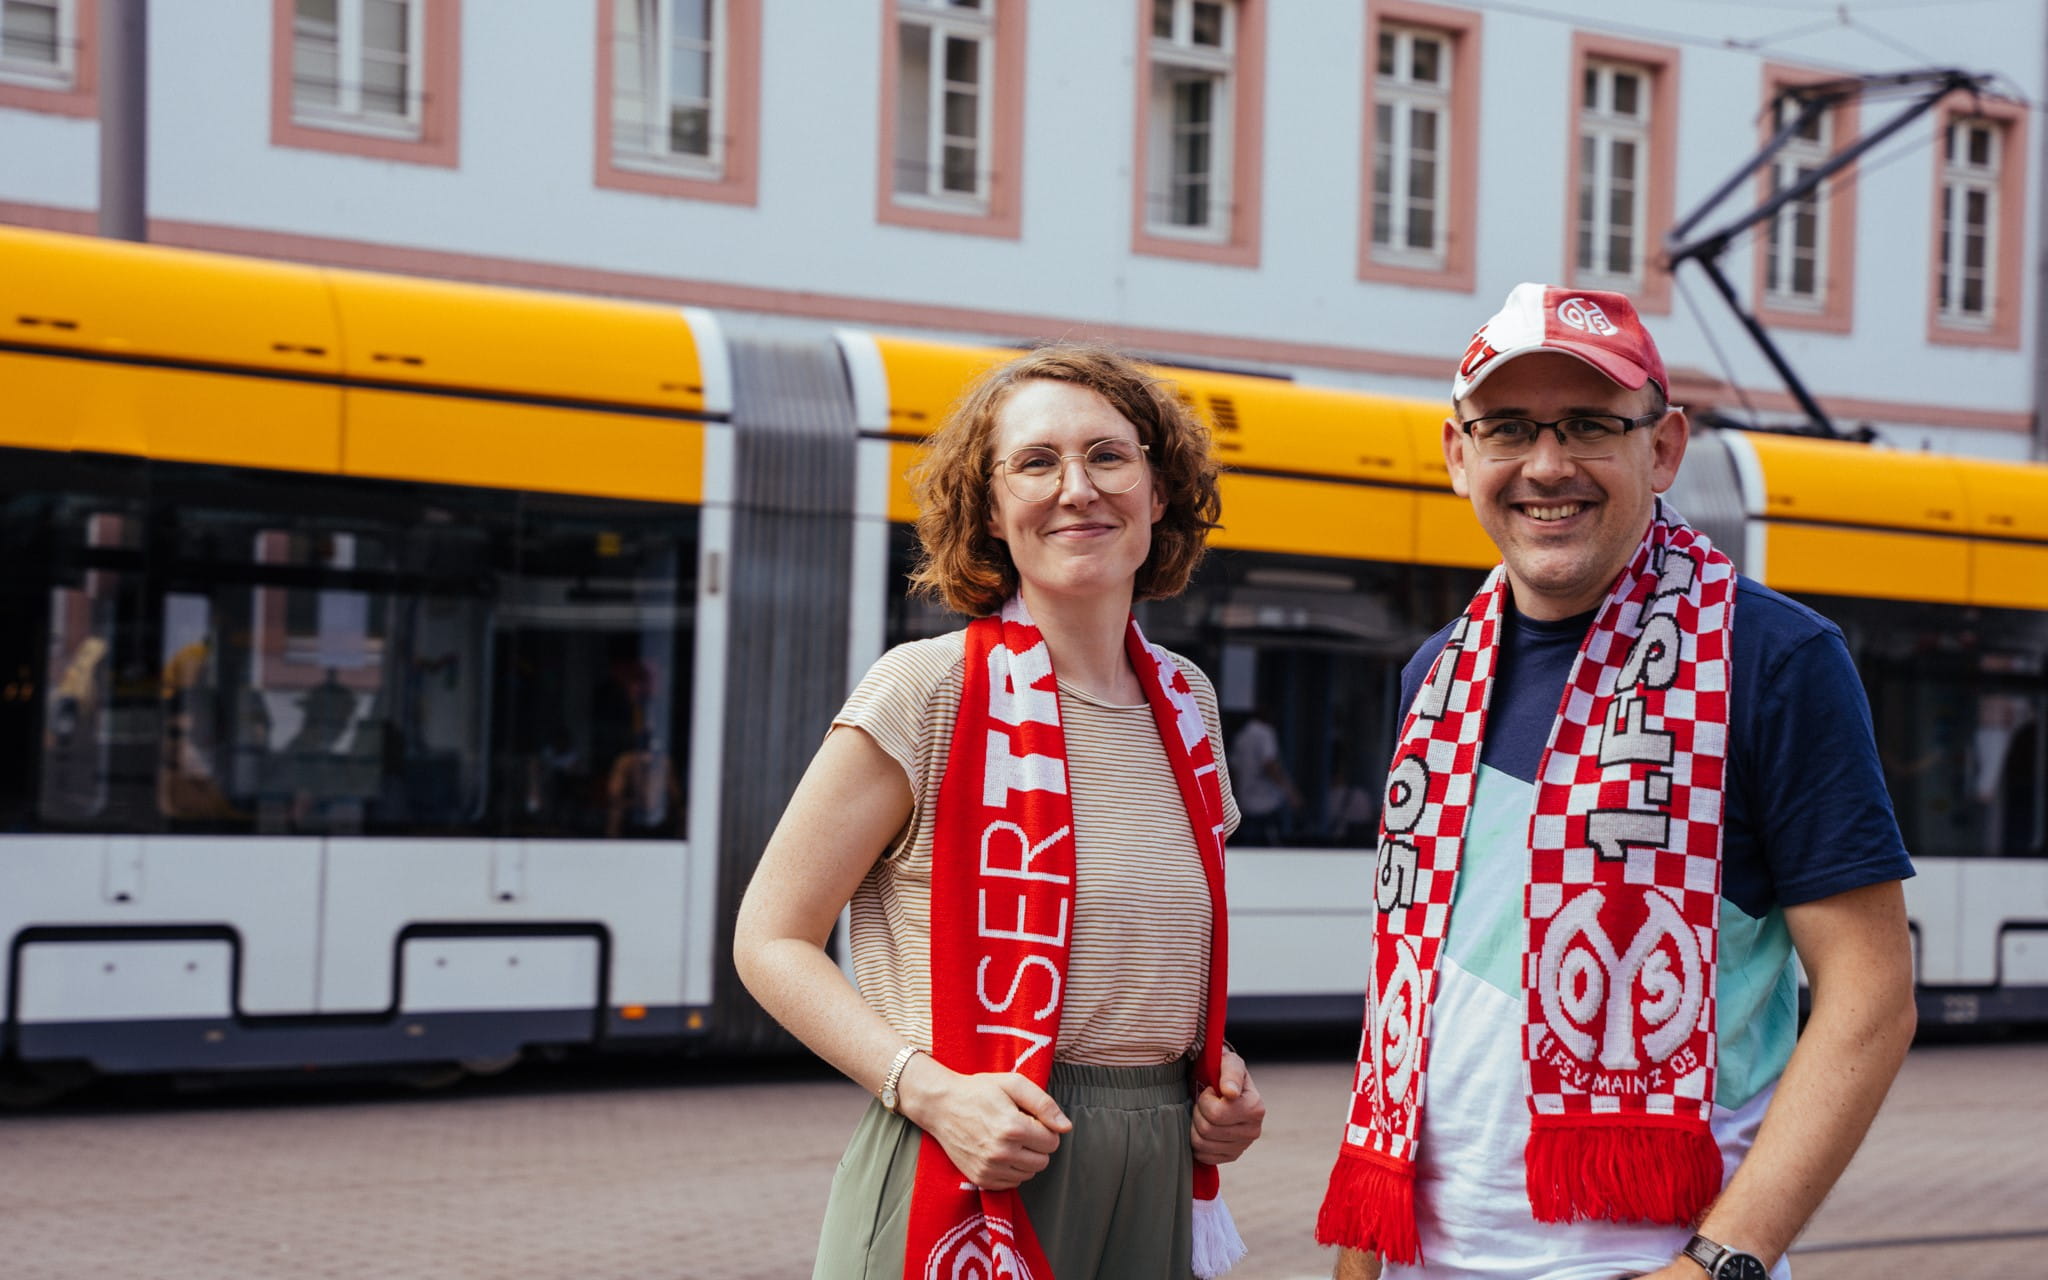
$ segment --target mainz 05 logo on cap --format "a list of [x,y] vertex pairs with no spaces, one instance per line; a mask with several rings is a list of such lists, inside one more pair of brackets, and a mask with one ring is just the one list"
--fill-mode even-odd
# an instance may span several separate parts
[[1597,304],[1586,298],[1576,296],[1562,301],[1557,308],[1557,314],[1562,321],[1573,328],[1605,336],[1612,336],[1620,331],[1607,317]]

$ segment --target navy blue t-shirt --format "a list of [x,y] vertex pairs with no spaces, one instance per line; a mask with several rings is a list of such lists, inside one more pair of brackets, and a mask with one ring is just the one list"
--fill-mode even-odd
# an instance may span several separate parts
[[[1774,905],[1796,905],[1913,874],[1883,778],[1865,695],[1838,626],[1816,612],[1746,577],[1738,576],[1733,632],[1729,740],[1723,840],[1723,897],[1759,919]],[[1482,764],[1533,784],[1575,658],[1594,614],[1548,622],[1523,616],[1509,604],[1504,613],[1498,672],[1488,712]],[[1403,669],[1402,709],[1409,707],[1454,624],[1448,624],[1426,642]]]

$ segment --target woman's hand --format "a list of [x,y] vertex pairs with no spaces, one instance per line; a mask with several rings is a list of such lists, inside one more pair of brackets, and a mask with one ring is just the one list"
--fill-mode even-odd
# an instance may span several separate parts
[[940,1143],[965,1179],[985,1190],[1011,1190],[1044,1169],[1072,1123],[1048,1094],[1024,1075],[1015,1072],[964,1074],[953,1071],[922,1052],[911,1059],[899,1083],[899,1111]]
[[1196,1160],[1213,1165],[1235,1161],[1261,1135],[1265,1106],[1242,1058],[1234,1050],[1224,1049],[1218,1082],[1202,1092],[1195,1102],[1192,1129],[1192,1145]]

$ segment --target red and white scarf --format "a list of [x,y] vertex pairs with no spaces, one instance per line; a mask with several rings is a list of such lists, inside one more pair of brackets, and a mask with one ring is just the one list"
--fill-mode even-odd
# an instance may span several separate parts
[[[1734,565],[1661,502],[1645,538],[1599,609],[1575,662],[1537,774],[1525,899],[1523,1055],[1532,1132],[1524,1154],[1532,1216],[1546,1222],[1598,1219],[1689,1224],[1720,1190],[1722,1160],[1708,1124],[1715,1088],[1714,998],[1721,875],[1721,821],[1728,722]],[[1388,784],[1378,859],[1372,973],[1350,1119],[1316,1228],[1319,1242],[1369,1250],[1397,1263],[1421,1260],[1414,1205],[1415,1156],[1429,1063],[1431,1015],[1498,656],[1505,578],[1498,566],[1455,626],[1407,714]]]
[[[1065,743],[1050,651],[1020,599],[1013,596],[996,618],[978,619],[968,627],[962,701],[937,804],[931,895],[932,1053],[939,1062],[961,1073],[1019,1071],[1044,1089],[1051,1074],[1070,952],[1075,900],[1075,842]],[[1208,883],[1212,917],[1206,1021],[1192,1080],[1197,1093],[1219,1077],[1227,986],[1221,790],[1207,728],[1186,678],[1165,651],[1146,642],[1133,619],[1126,628],[1125,652],[1142,685],[1186,809]],[[934,1137],[925,1133],[918,1158],[905,1258],[905,1280],[1055,1280],[1015,1191],[983,1191],[965,1181]],[[1215,1167],[1195,1163],[1195,1271],[1205,1277],[1220,1274],[1244,1252],[1221,1200]]]

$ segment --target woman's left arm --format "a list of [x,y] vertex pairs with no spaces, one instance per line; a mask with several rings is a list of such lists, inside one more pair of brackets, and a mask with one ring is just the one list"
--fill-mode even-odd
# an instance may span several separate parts
[[1236,1161],[1260,1135],[1266,1108],[1243,1059],[1233,1050],[1225,1048],[1217,1082],[1199,1095],[1194,1106],[1192,1145],[1197,1160],[1214,1165]]

